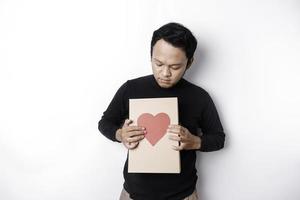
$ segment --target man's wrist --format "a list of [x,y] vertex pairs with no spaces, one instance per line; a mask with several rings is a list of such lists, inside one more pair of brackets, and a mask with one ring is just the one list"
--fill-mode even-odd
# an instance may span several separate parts
[[115,134],[115,138],[120,142],[122,142],[121,133],[122,129],[117,129],[116,133]]
[[195,149],[200,149],[201,147],[201,138],[199,136],[195,136],[194,150]]

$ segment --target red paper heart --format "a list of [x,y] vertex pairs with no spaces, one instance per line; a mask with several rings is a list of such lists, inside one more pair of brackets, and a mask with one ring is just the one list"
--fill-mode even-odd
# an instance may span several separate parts
[[155,116],[149,113],[142,113],[138,118],[137,122],[138,126],[141,126],[146,128],[147,133],[145,134],[145,138],[154,146],[165,134],[169,124],[170,124],[170,120],[169,116],[165,113],[159,113]]

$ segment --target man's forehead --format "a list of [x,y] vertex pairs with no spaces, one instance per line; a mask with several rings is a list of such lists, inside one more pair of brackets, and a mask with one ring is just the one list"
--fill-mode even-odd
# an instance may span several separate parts
[[175,47],[171,45],[166,42],[162,41],[158,41],[155,45],[153,49],[152,56],[160,61],[166,60],[174,60],[175,62],[182,61],[186,59],[187,59],[185,53],[182,49]]

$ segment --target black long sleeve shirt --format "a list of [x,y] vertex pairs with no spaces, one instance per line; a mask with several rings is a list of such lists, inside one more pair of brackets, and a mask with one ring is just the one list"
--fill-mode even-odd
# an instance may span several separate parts
[[98,124],[98,128],[101,133],[109,139],[113,141],[119,142],[115,137],[117,129],[122,127],[124,122],[129,116],[129,99],[138,98],[178,97],[179,124],[189,130],[192,134],[196,135],[200,128],[202,133],[201,138],[201,145],[200,149],[194,150],[180,150],[181,174],[132,173],[128,173],[128,155],[124,166],[123,173],[125,181],[123,185],[126,190],[130,193],[130,197],[136,200],[173,200],[182,199],[190,195],[195,189],[197,178],[197,171],[195,167],[196,157],[196,151],[206,152],[219,150],[224,147],[225,135],[216,108],[211,97],[204,89],[189,82],[183,78],[175,85],[170,88],[161,88],[153,75],[149,75],[126,81],[117,91],[109,105],[106,111],[104,111],[101,119]]

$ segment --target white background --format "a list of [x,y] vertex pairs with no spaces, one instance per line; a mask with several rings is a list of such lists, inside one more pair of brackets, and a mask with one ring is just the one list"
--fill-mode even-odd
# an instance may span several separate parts
[[300,115],[299,96],[300,74],[300,0],[241,0],[211,1],[150,0],[146,1],[134,0],[127,1],[57,0],[48,1],[30,0],[0,0],[0,7],[0,199],[5,200],[111,200],[118,199],[123,183],[122,171],[127,152],[122,145],[108,140],[97,130],[97,124],[116,91],[126,80],[151,73],[150,58],[150,42],[153,31],[169,21],[180,22],[192,30],[199,42],[193,66],[185,75],[186,79],[206,89],[214,99],[227,135],[225,148],[216,152],[198,154],[197,166],[199,177],[197,188],[201,200],[300,200],[300,130],[299,125]]

